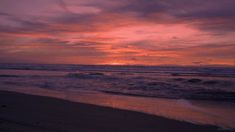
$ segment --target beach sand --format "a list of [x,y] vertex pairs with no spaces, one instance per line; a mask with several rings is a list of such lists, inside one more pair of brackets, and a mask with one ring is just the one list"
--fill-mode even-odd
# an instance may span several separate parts
[[0,131],[3,132],[172,132],[176,131],[183,132],[207,132],[222,131],[217,128],[212,126],[203,126],[164,118],[137,112],[122,110],[80,103],[76,103],[60,99],[55,99],[55,98],[39,96],[29,95],[18,93],[12,92],[0,91]]

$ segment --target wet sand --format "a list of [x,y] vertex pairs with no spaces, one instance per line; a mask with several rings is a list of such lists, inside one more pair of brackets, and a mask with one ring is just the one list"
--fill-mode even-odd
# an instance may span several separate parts
[[47,97],[28,95],[19,93],[11,92],[0,91],[0,131],[3,132],[79,132],[77,131],[86,132],[159,132],[174,132],[172,131],[189,132],[209,132],[220,131],[216,127],[210,126],[206,126],[196,125],[192,124],[150,115],[137,112],[116,109],[80,103],[76,103],[64,100]]

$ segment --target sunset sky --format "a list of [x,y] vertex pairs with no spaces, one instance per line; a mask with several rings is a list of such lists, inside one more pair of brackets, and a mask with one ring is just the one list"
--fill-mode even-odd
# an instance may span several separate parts
[[0,63],[41,63],[64,64],[109,64],[138,65],[231,65],[235,66],[235,0],[0,0]]

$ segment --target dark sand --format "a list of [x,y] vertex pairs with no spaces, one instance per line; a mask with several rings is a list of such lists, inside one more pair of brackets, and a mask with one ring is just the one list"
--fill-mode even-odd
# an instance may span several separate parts
[[195,125],[188,123],[177,121],[164,118],[136,112],[121,110],[98,106],[71,102],[63,100],[47,97],[29,95],[17,93],[0,91],[0,132],[175,132],[211,132],[218,131],[216,127],[208,126],[203,126]]

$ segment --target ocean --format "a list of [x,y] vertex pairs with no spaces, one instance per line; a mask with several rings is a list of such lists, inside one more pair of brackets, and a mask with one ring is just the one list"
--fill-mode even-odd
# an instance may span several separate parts
[[133,110],[165,117],[194,123],[216,125],[223,128],[235,128],[235,68],[229,67],[201,67],[173,66],[119,66],[97,65],[57,65],[35,64],[0,64],[0,90],[14,91],[32,94],[57,97],[69,100],[123,109]]

